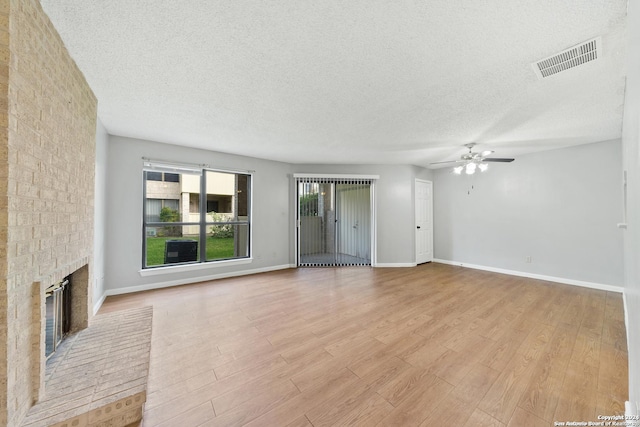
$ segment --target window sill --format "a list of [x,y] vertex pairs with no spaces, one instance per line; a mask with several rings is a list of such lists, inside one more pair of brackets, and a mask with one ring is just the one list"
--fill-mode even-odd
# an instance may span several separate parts
[[214,261],[203,263],[169,266],[151,268],[139,270],[139,274],[143,277],[161,275],[186,272],[231,266],[237,265],[250,264],[254,260],[251,258],[242,258],[240,259],[218,261]]

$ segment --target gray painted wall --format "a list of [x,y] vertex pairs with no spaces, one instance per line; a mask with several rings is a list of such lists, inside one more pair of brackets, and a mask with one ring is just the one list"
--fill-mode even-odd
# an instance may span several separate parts
[[[117,292],[140,289],[154,285],[196,282],[211,276],[255,271],[281,267],[295,264],[294,220],[295,208],[292,172],[368,174],[381,175],[376,187],[377,204],[378,262],[382,264],[398,264],[409,265],[415,262],[413,225],[414,221],[413,188],[415,178],[431,180],[433,171],[413,166],[379,165],[294,165],[122,137],[110,136],[108,144],[108,190],[106,224],[107,233],[105,260],[106,269],[104,290]],[[253,263],[221,267],[217,266],[200,270],[143,277],[140,275],[142,238],[141,226],[142,212],[142,157],[197,164],[206,163],[215,167],[246,170],[254,170],[253,219]]]
[[106,130],[100,120],[97,119],[96,140],[95,189],[94,212],[94,247],[93,276],[94,280],[93,297],[93,302],[94,309],[100,305],[104,292],[105,262],[106,254],[105,250],[106,240],[107,198],[107,179],[108,135]]
[[630,1],[628,5],[628,46],[627,77],[623,129],[623,166],[627,173],[627,230],[623,232],[624,236],[625,268],[625,292],[627,321],[630,397],[630,401],[640,404],[640,2]]
[[[450,168],[436,170],[434,181],[434,236],[435,258],[451,261],[600,284],[622,286],[623,281],[622,250],[622,233],[615,225],[621,221],[622,192],[621,187],[621,144],[618,140],[520,156],[511,164],[491,164],[488,171],[469,176],[452,174]],[[531,263],[526,262],[526,256],[531,256]]]
[[[266,269],[278,266],[288,266],[290,262],[289,244],[290,240],[289,193],[289,165],[282,163],[141,140],[114,136],[109,137],[108,177],[108,199],[105,290],[109,291],[126,288],[147,286],[160,283],[184,283],[195,282],[202,278],[236,272]],[[196,164],[208,164],[214,167],[242,170],[254,170],[253,197],[253,263],[221,267],[217,266],[195,271],[165,274],[158,276],[140,277],[142,238],[142,157]]]

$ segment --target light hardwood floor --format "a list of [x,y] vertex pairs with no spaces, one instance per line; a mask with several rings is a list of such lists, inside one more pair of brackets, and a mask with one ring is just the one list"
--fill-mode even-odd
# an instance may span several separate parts
[[431,263],[412,268],[395,269],[347,268],[294,269],[106,298],[100,313],[152,304],[154,310],[149,388],[142,426],[327,426],[331,425],[462,426],[550,426],[555,421],[596,421],[598,415],[623,414],[628,389],[626,336],[621,294]]

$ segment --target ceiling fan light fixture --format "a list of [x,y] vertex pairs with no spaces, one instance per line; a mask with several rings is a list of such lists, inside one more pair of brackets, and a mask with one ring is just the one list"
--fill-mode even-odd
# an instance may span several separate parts
[[445,161],[430,163],[430,165],[436,165],[452,163],[458,163],[458,166],[453,167],[452,172],[457,175],[461,175],[464,170],[466,175],[472,175],[479,170],[482,172],[488,171],[488,162],[494,162],[509,163],[515,160],[512,158],[487,158],[485,157],[495,152],[492,150],[487,150],[480,152],[473,152],[473,147],[477,144],[473,143],[469,143],[464,145],[470,151],[460,156],[460,160]]
[[477,165],[473,162],[471,162],[466,164],[465,169],[466,174],[470,175],[475,173]]

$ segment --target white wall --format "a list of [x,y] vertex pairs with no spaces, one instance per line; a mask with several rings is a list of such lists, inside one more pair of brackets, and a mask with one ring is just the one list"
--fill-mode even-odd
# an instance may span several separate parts
[[[110,294],[144,289],[153,287],[195,282],[215,276],[220,276],[244,272],[263,271],[276,268],[286,268],[290,265],[289,165],[282,163],[177,146],[142,140],[113,136],[109,136],[107,229],[105,290]],[[252,227],[253,233],[253,263],[221,267],[217,264],[193,271],[143,277],[139,274],[142,256],[142,157],[195,164],[208,164],[215,167],[243,170],[254,170]]]
[[[375,184],[376,189],[377,237],[377,263],[382,266],[389,265],[415,265],[414,201],[413,193],[416,178],[432,180],[432,171],[420,167],[404,165],[293,165],[292,169],[294,173],[354,174],[371,175],[380,175]],[[292,213],[295,208],[295,202],[291,201]],[[295,254],[295,247],[292,246],[292,253]]]
[[106,130],[98,118],[96,133],[96,149],[94,211],[94,243],[93,276],[94,280],[93,289],[93,299],[92,303],[95,311],[99,308],[104,298],[105,258],[107,205],[107,179],[108,135]]
[[630,397],[631,402],[640,402],[640,147],[640,1],[629,1],[627,18],[628,34],[628,44],[627,81],[623,128],[623,167],[627,172],[627,230],[623,232],[624,236],[625,272],[625,293],[627,320]]
[[[610,286],[623,286],[622,233],[615,225],[621,221],[622,192],[621,187],[621,141],[611,141],[520,156],[514,162],[505,164],[491,164],[488,171],[469,176],[452,174],[450,168],[436,170],[434,181],[434,236],[435,258],[456,262]],[[531,263],[526,262],[526,256],[531,256]]]

